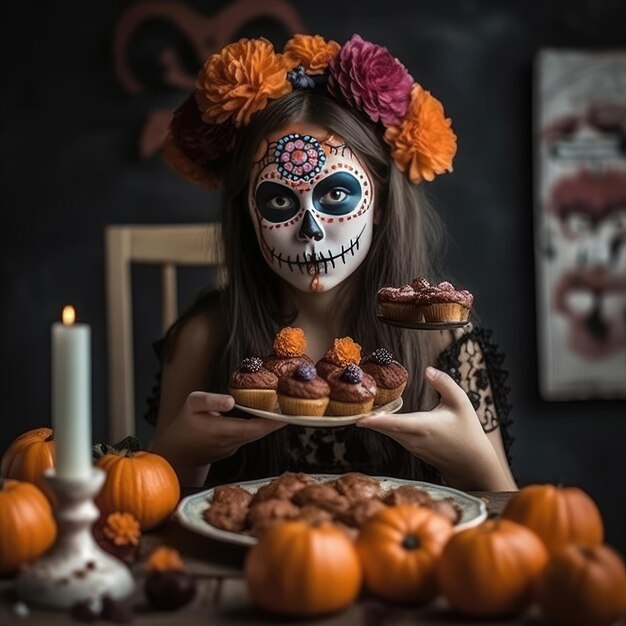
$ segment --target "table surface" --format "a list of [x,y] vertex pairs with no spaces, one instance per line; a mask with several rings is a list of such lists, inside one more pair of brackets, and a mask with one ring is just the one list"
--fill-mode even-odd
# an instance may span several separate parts
[[[171,519],[158,529],[143,536],[140,557],[134,571],[137,582],[137,592],[125,603],[134,609],[135,617],[132,623],[138,626],[167,625],[248,625],[261,626],[279,623],[283,626],[305,623],[309,626],[397,626],[427,624],[440,624],[450,626],[482,623],[478,620],[465,618],[450,611],[443,599],[439,599],[423,607],[399,607],[386,604],[364,594],[350,607],[341,613],[313,620],[302,620],[278,618],[264,614],[253,606],[247,593],[242,570],[246,548],[213,540],[187,530]],[[198,583],[196,596],[190,604],[175,612],[157,612],[148,606],[142,591],[144,575],[140,564],[157,545],[168,545],[179,550],[189,571],[195,575]],[[16,613],[12,579],[0,579],[0,622],[3,626],[22,625],[52,626],[60,624],[75,623],[67,612],[58,612],[30,607],[28,617],[22,617]],[[499,515],[513,493],[507,492],[468,492],[485,500],[490,517]],[[539,626],[545,623],[539,616],[535,608],[522,615],[506,620],[484,621],[491,626],[522,624]],[[626,620],[619,623],[626,625]],[[188,491],[184,495],[195,492]]]

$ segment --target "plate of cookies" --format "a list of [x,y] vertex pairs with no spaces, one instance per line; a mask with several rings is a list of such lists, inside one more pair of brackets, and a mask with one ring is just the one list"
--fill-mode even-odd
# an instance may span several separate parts
[[384,413],[394,413],[399,411],[403,405],[403,401],[401,397],[386,404],[374,407],[370,411],[349,415],[338,416],[334,415],[324,415],[320,416],[308,415],[292,415],[279,412],[266,411],[243,406],[236,404],[234,407],[252,415],[296,425],[316,427],[336,427],[354,424],[361,419],[368,416]]
[[302,328],[286,327],[276,333],[271,354],[264,357],[248,356],[241,361],[239,366],[229,377],[229,392],[234,398],[236,408],[253,415],[299,425],[325,428],[353,424],[363,417],[375,414],[398,412],[403,404],[402,395],[408,380],[408,372],[389,350],[382,346],[363,356],[361,346],[350,337],[336,338],[323,356],[316,363],[305,353],[307,342]]
[[468,290],[458,290],[447,280],[434,285],[423,277],[417,277],[411,283],[398,287],[382,287],[377,294],[378,318],[381,322],[397,327],[422,330],[441,330],[459,328],[467,326],[474,299],[473,295]]
[[253,546],[266,529],[280,521],[301,519],[314,524],[329,521],[343,528],[349,535],[356,537],[362,524],[385,507],[400,504],[412,504],[433,509],[450,520],[458,531],[477,525],[487,518],[486,504],[480,499],[453,488],[424,482],[385,477],[375,477],[355,472],[336,475],[285,472],[282,476],[219,486],[184,498],[177,508],[176,517],[184,527],[210,538],[244,546]]

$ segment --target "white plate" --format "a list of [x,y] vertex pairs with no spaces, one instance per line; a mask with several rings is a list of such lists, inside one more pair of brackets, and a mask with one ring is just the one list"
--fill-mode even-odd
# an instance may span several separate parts
[[403,401],[401,397],[387,404],[375,407],[369,412],[348,416],[299,416],[283,414],[278,412],[270,412],[258,409],[242,406],[235,403],[235,408],[245,412],[256,416],[297,425],[305,426],[326,427],[335,427],[353,424],[364,417],[384,413],[394,413],[399,411],[403,405]]
[[[213,500],[214,488],[184,498],[179,504],[176,511],[177,518],[181,524],[187,528],[200,534],[214,539],[244,546],[250,546],[257,543],[257,539],[245,533],[238,533],[220,529],[210,524],[204,519],[203,514]],[[455,526],[456,531],[472,527],[477,525],[487,518],[487,509],[485,503],[480,499],[455,489],[424,482],[385,477],[375,477],[380,482],[382,489],[386,491],[402,485],[411,485],[425,489],[433,499],[452,498],[461,512],[461,519]],[[263,479],[237,483],[251,493],[255,493],[261,487],[269,483],[273,478]],[[324,482],[338,478],[341,475],[316,474],[311,476],[319,482]]]

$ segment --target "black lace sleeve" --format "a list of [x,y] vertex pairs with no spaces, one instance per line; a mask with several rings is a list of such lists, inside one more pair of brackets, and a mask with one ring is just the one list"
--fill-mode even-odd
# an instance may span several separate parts
[[480,420],[486,434],[500,427],[503,445],[510,465],[511,462],[511,447],[514,439],[509,430],[512,424],[511,411],[512,407],[509,400],[510,387],[506,384],[508,373],[503,367],[504,354],[492,340],[492,332],[482,328],[472,327],[469,331],[462,334],[445,350],[438,357],[436,367],[448,373],[466,392]]

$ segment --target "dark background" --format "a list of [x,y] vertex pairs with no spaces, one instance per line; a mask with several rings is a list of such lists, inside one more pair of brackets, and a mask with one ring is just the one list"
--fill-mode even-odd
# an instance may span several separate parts
[[[122,1],[41,3],[23,1],[5,6],[0,35],[4,51],[1,107],[2,183],[0,349],[1,353],[0,452],[23,430],[50,423],[50,328],[66,302],[76,305],[80,319],[92,325],[94,439],[106,439],[106,331],[103,230],[110,223],[200,222],[216,218],[218,197],[180,182],[156,157],[140,158],[137,145],[148,115],[155,109],[175,107],[184,93],[166,84],[156,58],[164,42],[176,45],[192,72],[199,67],[187,41],[170,25],[149,21],[137,32],[128,51],[129,62],[147,89],[137,96],[126,93],[115,76],[112,53],[115,25],[132,3]],[[319,0],[314,3],[291,3],[307,31],[343,42],[355,32],[390,49],[422,85],[443,101],[460,140],[454,172],[427,187],[447,222],[454,242],[449,251],[451,277],[475,293],[481,318],[507,353],[515,421],[514,471],[520,484],[551,482],[578,485],[593,495],[605,515],[608,541],[626,553],[623,450],[626,433],[626,401],[544,402],[538,396],[533,248],[532,155],[532,64],[536,52],[543,47],[600,49],[625,45],[626,4],[620,0],[508,1],[441,0],[437,3]],[[157,364],[149,345],[159,334],[159,275],[154,268],[134,270],[138,423]],[[269,35],[280,47],[290,34],[274,20],[262,17],[237,30],[231,37]],[[180,305],[188,304],[204,278],[196,269],[184,275]],[[204,16],[217,15],[232,2],[187,2]],[[151,431],[142,423],[139,432],[146,445]]]

